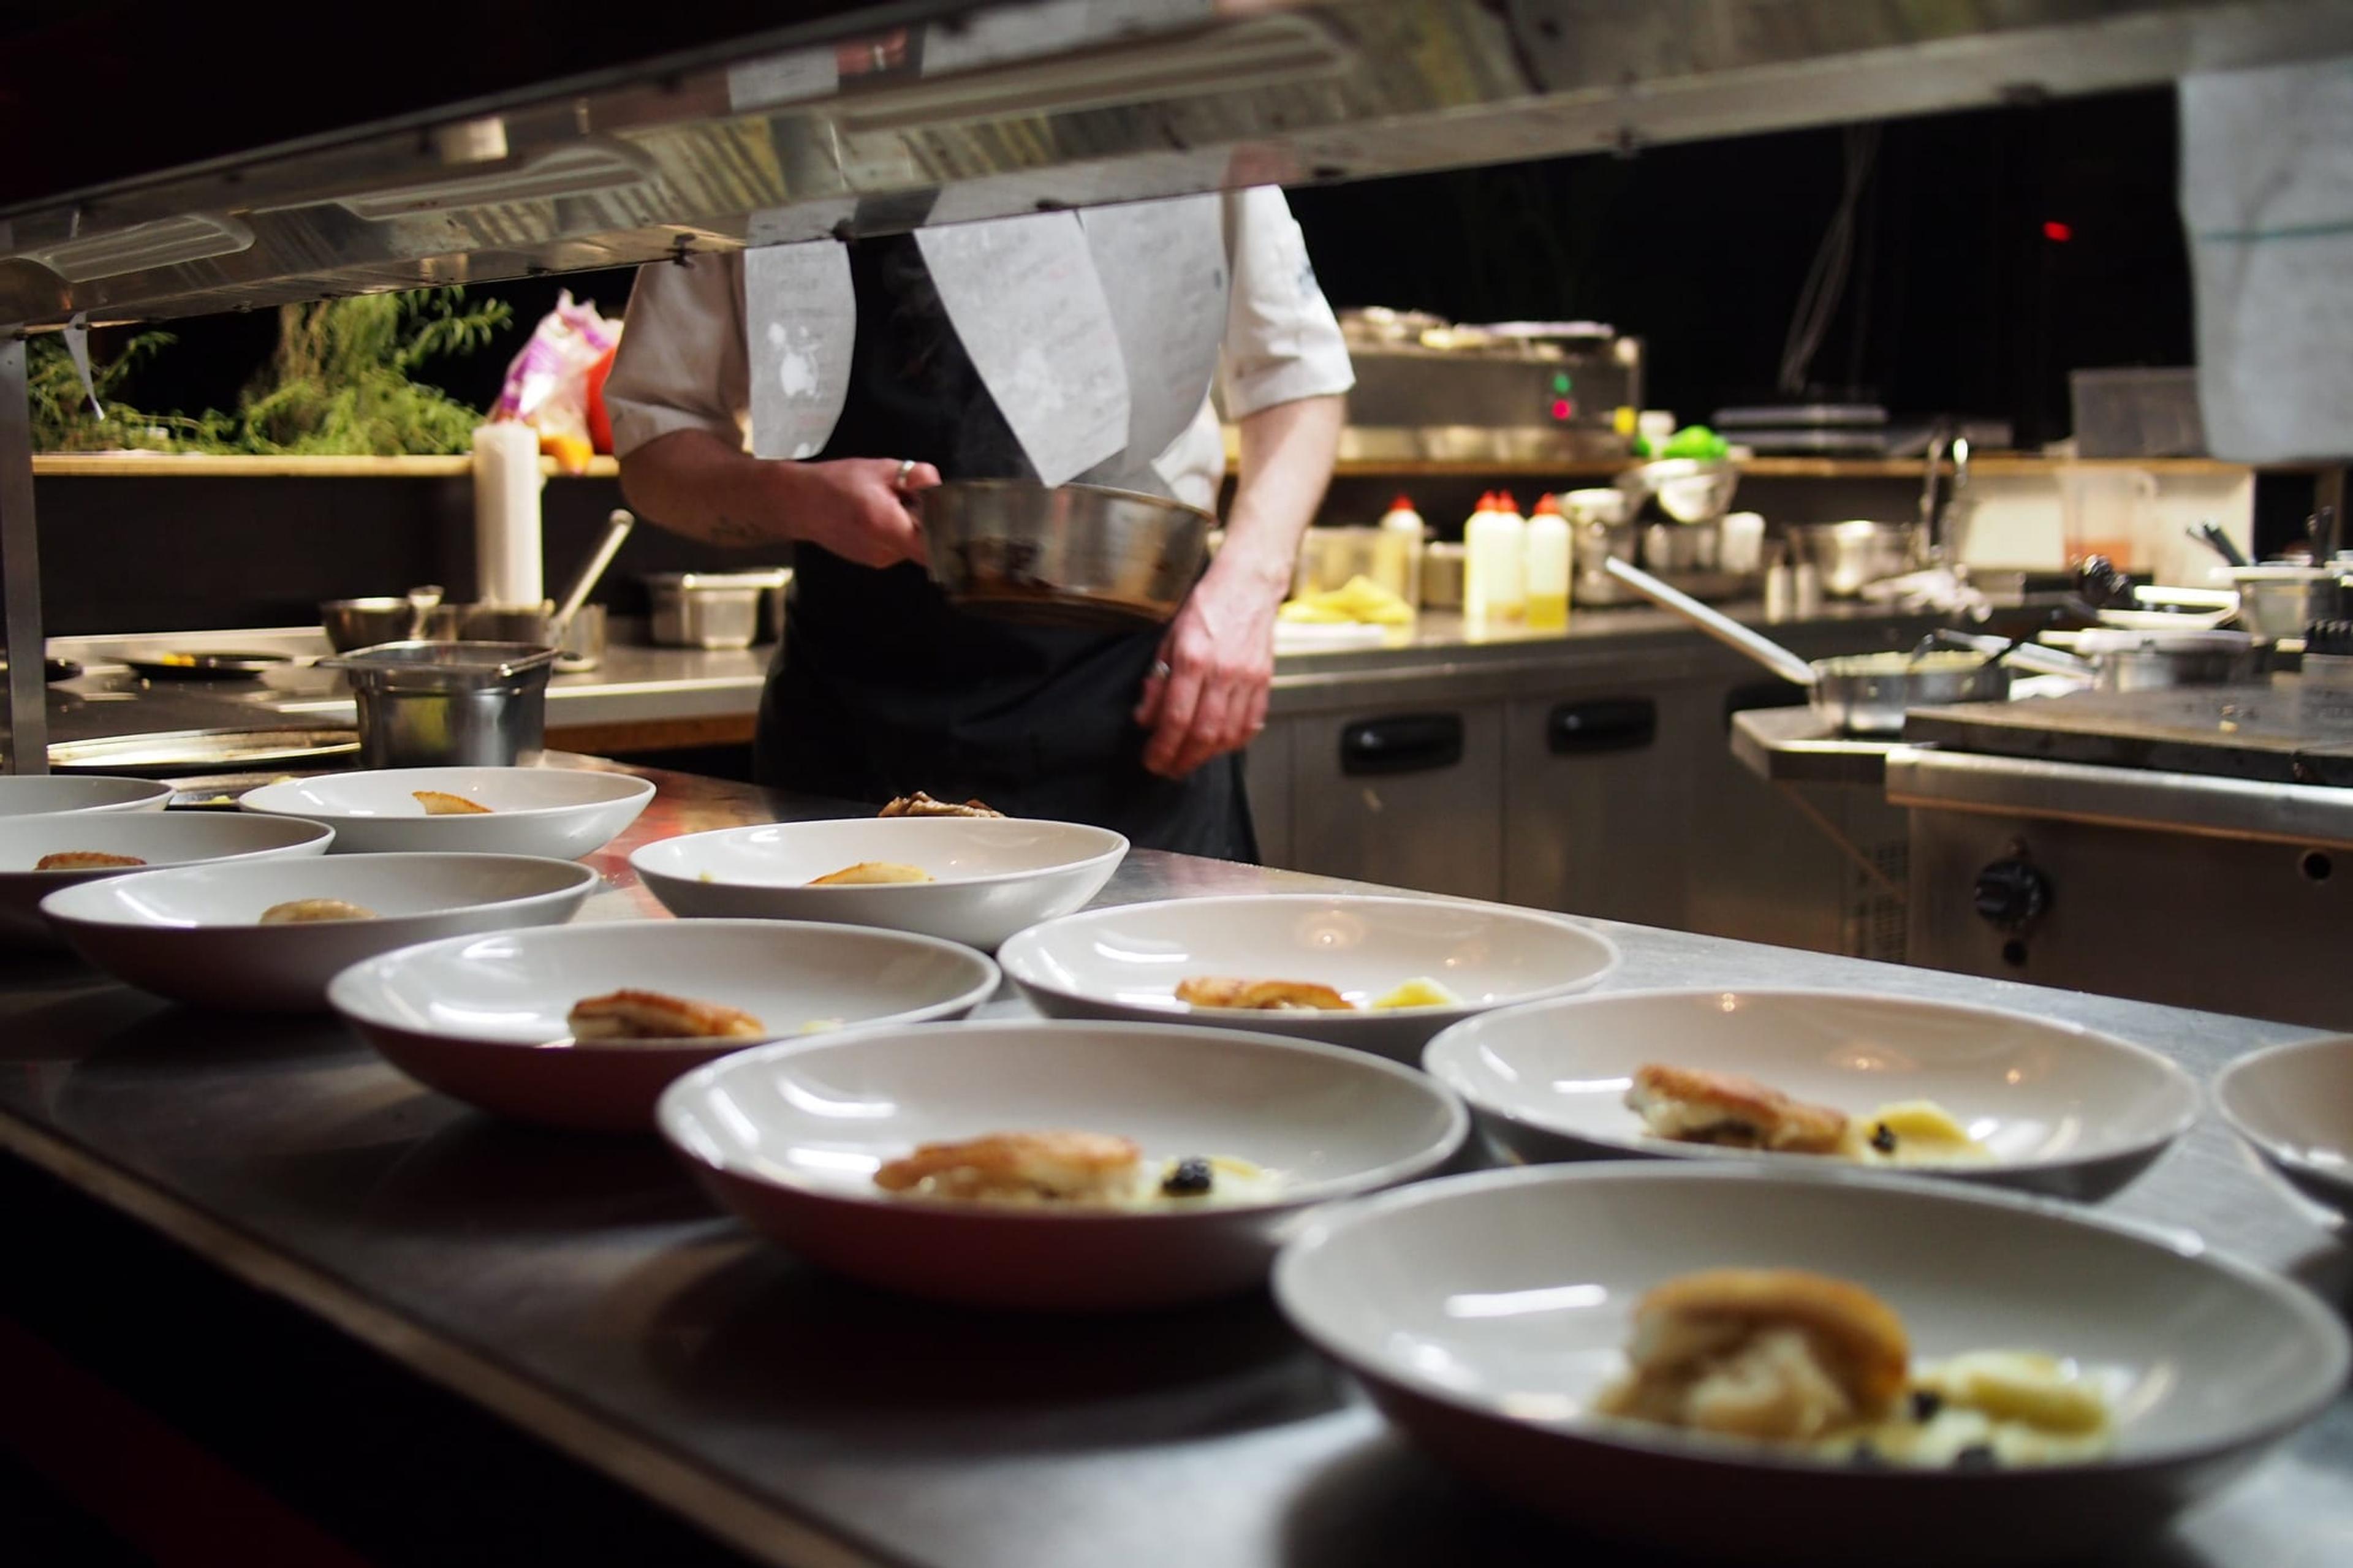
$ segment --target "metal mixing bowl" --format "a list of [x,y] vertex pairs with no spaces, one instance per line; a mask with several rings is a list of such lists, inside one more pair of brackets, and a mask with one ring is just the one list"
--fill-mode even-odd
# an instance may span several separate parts
[[1214,519],[1207,511],[1150,495],[1087,485],[1044,486],[1026,479],[958,480],[919,492],[912,499],[925,533],[932,577],[952,602],[976,614],[1029,624],[1082,628],[1124,629],[1161,625],[1171,619],[1206,566]]
[[421,607],[406,597],[378,596],[322,602],[320,608],[322,627],[332,650],[340,652],[409,638],[418,634]]
[[1917,524],[1850,521],[1831,523],[1795,525],[1785,530],[1799,560],[1816,565],[1824,591],[1837,597],[1856,597],[1865,584],[1913,571],[1919,563],[1921,533]]

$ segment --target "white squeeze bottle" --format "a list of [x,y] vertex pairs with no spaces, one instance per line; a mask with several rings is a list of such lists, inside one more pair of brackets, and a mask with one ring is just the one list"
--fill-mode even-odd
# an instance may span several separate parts
[[1572,546],[1572,531],[1553,495],[1542,496],[1525,527],[1525,618],[1530,629],[1564,630],[1568,621]]
[[1521,620],[1525,611],[1527,530],[1514,497],[1506,491],[1499,493],[1497,549],[1500,559],[1497,590],[1492,603],[1493,611],[1500,619]]
[[1462,612],[1466,621],[1475,626],[1492,619],[1491,598],[1497,585],[1492,557],[1493,520],[1496,517],[1494,494],[1485,492],[1464,524],[1464,548]]
[[1413,606],[1419,609],[1422,555],[1426,526],[1409,498],[1400,492],[1379,521],[1375,554],[1377,581]]

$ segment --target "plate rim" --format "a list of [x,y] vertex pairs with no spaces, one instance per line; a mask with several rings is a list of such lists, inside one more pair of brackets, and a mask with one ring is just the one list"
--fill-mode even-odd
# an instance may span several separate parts
[[2232,1101],[2232,1093],[2244,1082],[2247,1073],[2282,1058],[2335,1048],[2353,1056],[2353,1034],[2324,1034],[2267,1046],[2231,1060],[2215,1076],[2210,1087],[2211,1097],[2221,1120],[2232,1132],[2280,1170],[2313,1179],[2353,1199],[2353,1167],[2326,1167],[2315,1164],[2300,1152],[2253,1128]]
[[808,882],[760,882],[691,874],[649,865],[641,859],[691,840],[748,836],[764,831],[876,821],[949,822],[992,819],[848,816],[746,824],[652,839],[629,852],[629,864],[642,879],[649,875],[679,883],[763,892],[815,892],[827,895],[847,891],[904,893],[946,889],[997,886],[1092,871],[1108,862],[1114,870],[1134,847],[1124,835],[1098,826],[1053,818],[1009,817],[1001,820],[1018,823],[1041,823],[1108,836],[1113,842],[1085,858],[1039,868],[921,882],[835,884],[822,887]]
[[654,781],[631,774],[609,773],[591,769],[515,767],[512,768],[484,767],[478,770],[461,765],[455,768],[362,769],[316,774],[312,777],[272,782],[244,793],[237,799],[237,809],[263,815],[301,817],[320,822],[408,823],[434,820],[428,816],[412,816],[323,809],[294,809],[272,801],[256,805],[254,797],[273,791],[289,791],[323,780],[332,783],[356,778],[455,771],[512,772],[561,774],[620,781],[635,787],[624,793],[603,798],[549,805],[499,808],[480,814],[462,814],[464,820],[481,814],[509,820],[543,820],[565,813],[581,813],[621,805],[631,800],[649,802],[659,790]]

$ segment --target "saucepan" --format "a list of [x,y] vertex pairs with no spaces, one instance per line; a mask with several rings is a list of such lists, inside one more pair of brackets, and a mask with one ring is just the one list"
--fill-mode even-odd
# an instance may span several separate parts
[[1900,735],[1908,708],[1959,702],[2006,700],[2011,679],[2000,652],[1957,651],[1866,654],[1808,662],[1785,647],[1623,561],[1612,558],[1606,563],[1607,571],[1665,608],[1681,615],[1715,637],[1809,691],[1810,708],[1817,716],[1844,732],[1866,735]]
[[1173,617],[1207,564],[1213,518],[1208,512],[1160,497],[1079,483],[1052,487],[1024,479],[956,480],[914,493],[908,500],[925,534],[931,575],[952,603],[976,614],[1034,625],[1082,628],[1123,629],[1163,625]]

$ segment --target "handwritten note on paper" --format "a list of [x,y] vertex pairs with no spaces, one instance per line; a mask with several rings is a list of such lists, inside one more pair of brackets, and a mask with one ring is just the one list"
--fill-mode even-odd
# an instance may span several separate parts
[[829,439],[845,404],[855,338],[856,302],[846,248],[831,239],[747,249],[744,260],[744,322],[754,455],[764,458],[807,458],[821,451]]
[[1229,269],[1224,237],[1221,196],[1211,195],[1091,209],[1082,219],[1127,366],[1130,411],[1125,466],[1139,468],[1161,454],[1197,418],[1215,372],[1227,318]]
[[1127,447],[1130,412],[1126,367],[1121,343],[1084,231],[1074,214],[1054,212],[917,231],[915,237],[948,315],[969,357],[1043,484],[1060,485]]

